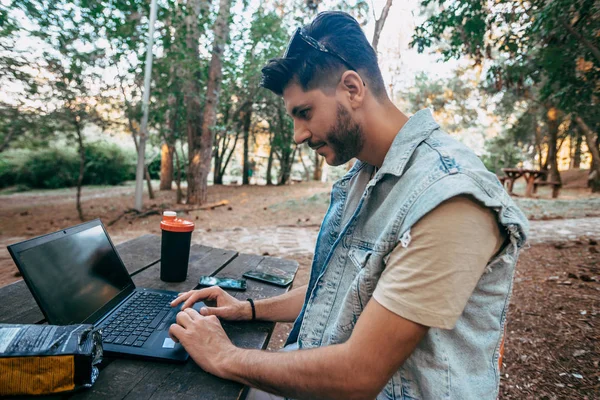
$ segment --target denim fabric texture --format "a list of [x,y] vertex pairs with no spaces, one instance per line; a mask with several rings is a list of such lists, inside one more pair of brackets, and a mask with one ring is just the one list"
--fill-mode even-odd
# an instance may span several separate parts
[[288,343],[298,342],[299,348],[305,349],[342,343],[348,340],[361,313],[371,298],[389,255],[397,245],[410,247],[410,229],[421,218],[446,200],[459,195],[469,195],[494,211],[500,225],[506,229],[508,240],[497,256],[489,262],[454,329],[450,330],[431,328],[412,354],[386,385],[376,399],[497,399],[500,378],[498,361],[515,268],[520,248],[525,244],[528,230],[527,219],[506,192],[495,175],[487,170],[477,156],[468,148],[441,130],[426,108],[412,116],[397,135],[381,167],[369,182],[352,216],[345,225],[341,225],[350,179],[356,174],[367,173],[372,169],[360,161],[341,179],[333,185],[330,204],[318,236],[305,303],[288,339]]

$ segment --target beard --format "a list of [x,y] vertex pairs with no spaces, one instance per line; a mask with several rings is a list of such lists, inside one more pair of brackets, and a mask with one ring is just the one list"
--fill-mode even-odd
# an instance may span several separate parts
[[334,159],[329,165],[337,166],[345,163],[358,155],[362,149],[364,144],[364,134],[360,125],[353,120],[346,108],[339,104],[337,105],[337,116],[336,123],[326,135],[326,141],[329,147],[333,150]]

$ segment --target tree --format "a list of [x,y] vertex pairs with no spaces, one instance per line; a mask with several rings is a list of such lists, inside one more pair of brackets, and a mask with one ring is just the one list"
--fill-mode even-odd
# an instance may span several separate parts
[[600,192],[600,180],[598,175],[600,175],[600,153],[598,149],[598,136],[594,137],[594,132],[587,125],[582,118],[577,115],[576,114],[575,119],[580,128],[583,132],[586,138],[586,141],[591,154],[592,154],[592,168],[591,168],[593,176],[591,174],[590,185],[593,192]]
[[74,5],[69,2],[59,1],[48,3],[36,0],[24,0],[11,5],[22,10],[33,27],[30,31],[30,36],[40,39],[47,49],[43,52],[38,66],[44,69],[47,76],[41,87],[36,84],[36,90],[30,92],[36,99],[51,105],[43,119],[47,124],[46,129],[61,133],[76,144],[80,160],[77,183],[76,206],[80,220],[85,220],[81,203],[81,191],[86,168],[85,143],[83,131],[86,125],[91,124],[102,126],[104,122],[97,108],[102,102],[92,88],[100,83],[100,77],[93,67],[102,66],[104,50],[96,46],[96,37],[93,29],[79,13],[73,12]]
[[424,108],[431,108],[436,119],[448,133],[457,133],[476,126],[478,118],[475,99],[476,87],[469,79],[464,70],[458,70],[453,78],[432,80],[424,73],[418,74],[415,78],[414,84],[407,89],[400,92],[398,97],[403,99],[405,109],[414,112]]
[[559,179],[556,163],[556,149],[561,116],[583,115],[582,120],[590,119],[592,127],[597,125],[597,116],[589,111],[597,106],[600,91],[600,87],[594,83],[600,79],[600,60],[597,56],[597,46],[590,40],[600,28],[600,13],[598,4],[592,0],[558,0],[550,2],[522,2],[515,0],[498,0],[491,7],[487,1],[458,1],[448,4],[435,0],[424,0],[421,5],[437,7],[437,12],[416,29],[412,44],[422,51],[429,47],[436,47],[445,59],[467,56],[478,65],[486,63],[490,85],[498,93],[516,95],[523,100],[545,111],[545,121],[548,128],[548,155],[547,164],[550,168],[550,179]]
[[0,153],[11,147],[34,147],[45,144],[54,132],[49,128],[45,116],[45,110],[36,109],[30,105],[39,97],[40,81],[34,77],[34,72],[40,69],[39,63],[35,60],[23,49],[17,49],[17,42],[23,29],[18,22],[10,13],[12,6],[5,8],[0,5],[0,87],[7,90],[5,99],[0,102]]
[[[207,180],[211,161],[214,136],[214,126],[216,119],[216,111],[219,99],[222,70],[222,59],[225,45],[229,32],[229,19],[231,0],[220,0],[218,15],[214,25],[214,37],[211,62],[210,63],[204,107],[200,130],[188,128],[189,158],[187,204],[201,204],[207,200]],[[198,46],[196,39],[193,45]],[[199,2],[195,7],[200,8]],[[198,2],[201,0],[193,0]]]

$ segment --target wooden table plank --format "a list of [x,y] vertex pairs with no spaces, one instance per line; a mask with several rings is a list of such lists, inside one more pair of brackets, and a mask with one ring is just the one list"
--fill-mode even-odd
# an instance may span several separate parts
[[30,292],[24,281],[21,280],[0,288],[0,299],[3,299],[0,303],[0,323],[10,323],[33,324],[43,321],[44,317],[42,313]]
[[[0,288],[0,299],[7,300],[0,302],[0,323],[11,322],[25,324],[35,324],[44,322],[45,319],[35,300],[23,280]],[[116,247],[129,273],[135,275],[149,266],[157,263],[160,259],[160,236],[154,235],[146,235],[118,245]]]
[[161,256],[161,236],[148,234],[120,244],[116,246],[117,250],[127,269],[130,275],[134,275],[144,269],[154,264],[160,260]]

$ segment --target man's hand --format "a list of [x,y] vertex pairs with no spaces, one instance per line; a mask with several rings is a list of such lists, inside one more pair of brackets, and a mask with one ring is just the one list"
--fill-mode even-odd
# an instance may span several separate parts
[[169,336],[176,342],[181,343],[194,361],[205,371],[220,377],[224,377],[224,367],[227,363],[226,358],[231,356],[237,348],[233,345],[223,329],[217,317],[213,315],[205,317],[192,308],[186,308],[185,310],[178,313],[176,319],[177,324],[172,324],[169,330]]
[[247,301],[241,301],[234,298],[218,286],[214,286],[199,290],[192,290],[181,294],[170,303],[173,308],[183,302],[181,309],[182,311],[191,308],[197,301],[216,301],[216,307],[203,307],[200,311],[201,316],[209,316],[213,315],[227,320],[238,321],[252,319],[252,313],[250,305]]

